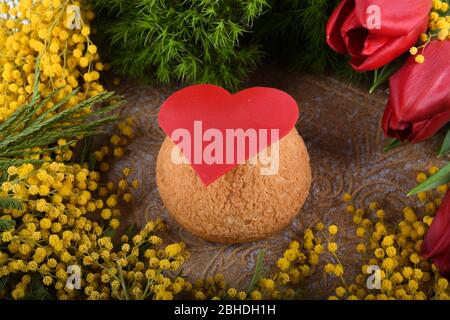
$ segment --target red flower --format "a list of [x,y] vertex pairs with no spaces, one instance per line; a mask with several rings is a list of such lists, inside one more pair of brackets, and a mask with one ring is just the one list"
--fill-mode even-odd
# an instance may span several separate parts
[[424,140],[430,137],[450,121],[450,92],[448,88],[448,79],[450,75],[450,41],[432,41],[424,50],[425,60],[423,64],[416,63],[413,56],[409,57],[404,65],[390,79],[390,97],[382,121],[383,128],[386,135],[401,140],[408,140],[414,143]]
[[433,263],[437,266],[442,274],[449,279],[450,275],[450,192],[448,192],[444,199],[426,235],[422,246],[421,255],[426,259],[431,259]]
[[340,53],[351,55],[351,66],[358,71],[374,70],[390,62],[407,51],[416,43],[421,33],[427,29],[429,12],[432,4],[432,0],[343,0],[333,13],[328,22],[326,30],[327,42],[331,48]]

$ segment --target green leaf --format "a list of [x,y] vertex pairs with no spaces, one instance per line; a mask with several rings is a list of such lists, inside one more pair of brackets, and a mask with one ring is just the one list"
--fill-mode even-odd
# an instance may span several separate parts
[[7,276],[3,276],[5,277],[0,278],[0,292],[4,289],[9,279]]
[[14,228],[15,224],[15,220],[9,219],[0,219],[0,231],[6,231],[11,229]]
[[131,239],[136,233],[138,229],[136,224],[132,224],[134,225],[130,225],[125,229],[124,234],[128,236],[128,238],[130,238]]
[[116,235],[117,231],[118,230],[111,229],[106,230],[103,234],[103,236],[107,237],[111,237],[112,238]]
[[264,266],[265,249],[263,249],[258,252],[254,272],[252,278],[248,287],[247,292],[248,293],[252,292],[259,281],[263,278],[267,271],[267,270]]
[[386,145],[383,150],[385,152],[387,152],[398,147],[402,145],[402,142],[396,139],[391,139]]
[[444,141],[438,154],[439,158],[440,157],[449,152],[450,152],[450,129],[449,129],[444,139]]
[[450,163],[447,164],[447,165],[443,167],[440,171],[435,174],[431,176],[425,181],[421,183],[410,191],[407,196],[409,196],[425,191],[429,190],[434,189],[442,185],[447,184],[450,180]]
[[79,158],[78,162],[81,164],[82,164],[88,161],[91,154],[92,144],[92,137],[90,136],[86,137],[84,137],[82,144],[82,149]]
[[45,287],[42,282],[42,276],[35,274],[31,276],[31,282],[28,293],[23,297],[23,300],[44,300],[53,299],[52,295],[49,293]]
[[378,70],[374,71],[374,76],[373,83],[369,91],[369,93],[373,93],[378,87],[384,83],[404,64],[404,60],[402,56]]
[[89,156],[88,167],[90,171],[91,171],[95,170],[95,166],[96,166],[97,159],[94,153],[91,153]]
[[23,205],[21,201],[20,200],[9,197],[0,197],[0,208],[3,209],[8,209],[23,210]]

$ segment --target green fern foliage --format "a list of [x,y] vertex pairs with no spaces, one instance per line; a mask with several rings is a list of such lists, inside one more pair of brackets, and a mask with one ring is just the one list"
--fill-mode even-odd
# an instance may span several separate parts
[[368,73],[358,73],[351,68],[348,62],[348,57],[336,53],[327,46],[326,39],[326,25],[330,16],[341,0],[270,0],[271,8],[269,12],[259,19],[255,26],[256,41],[262,44],[264,50],[277,60],[297,70],[318,74],[331,72],[342,79],[351,82],[367,82],[372,75]]
[[0,197],[0,208],[5,209],[18,210],[22,210],[23,208],[22,202],[20,200],[10,197]]
[[180,81],[194,83],[213,83],[234,89],[244,79],[260,59],[262,54],[258,45],[251,41],[249,35],[254,22],[268,7],[267,0],[219,0],[213,1],[201,0],[89,0],[97,14],[96,23],[96,32],[105,52],[104,57],[111,60],[113,68],[122,74],[152,79],[162,83],[168,83],[172,81]]
[[340,56],[336,54],[329,49],[325,41],[325,30],[326,24],[331,13],[341,0],[271,0],[271,11],[257,23],[257,36],[271,54],[277,56],[280,60],[285,61],[301,69],[321,73],[325,71],[330,67],[335,67],[343,62]]
[[15,225],[15,220],[9,219],[0,219],[0,231],[6,231],[12,229]]

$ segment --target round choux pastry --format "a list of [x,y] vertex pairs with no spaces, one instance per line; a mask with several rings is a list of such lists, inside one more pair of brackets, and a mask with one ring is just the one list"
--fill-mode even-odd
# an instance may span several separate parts
[[265,238],[279,232],[289,225],[299,212],[308,196],[311,184],[311,171],[309,157],[306,147],[302,138],[294,127],[286,136],[279,140],[279,165],[277,173],[272,175],[262,175],[260,169],[262,165],[258,159],[252,163],[249,158],[244,164],[238,165],[209,185],[205,187],[193,169],[190,164],[175,164],[171,159],[171,154],[174,144],[167,136],[159,152],[156,169],[156,180],[161,198],[169,213],[179,224],[194,234],[206,240],[223,243],[241,243]]

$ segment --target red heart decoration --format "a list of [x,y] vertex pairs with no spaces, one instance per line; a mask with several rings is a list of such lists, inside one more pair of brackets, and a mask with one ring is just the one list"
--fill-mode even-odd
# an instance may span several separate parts
[[[162,105],[158,117],[159,125],[175,144],[179,145],[182,152],[198,175],[205,186],[213,182],[239,164],[244,162],[270,145],[287,135],[294,127],[299,115],[297,103],[291,96],[280,90],[263,87],[257,87],[246,89],[235,94],[231,94],[223,88],[214,85],[202,84],[187,87],[172,94]],[[257,148],[250,148],[250,143],[245,143],[245,150],[239,159],[237,152],[238,142],[234,143],[234,149],[227,139],[227,131],[240,129],[246,130],[252,129],[259,133],[266,130],[267,136],[258,136]],[[218,161],[206,163],[202,157],[208,145],[221,142],[217,134],[222,134],[222,150],[216,148],[212,155],[223,158],[222,164]],[[233,162],[227,161],[226,156],[233,150],[235,156]],[[209,132],[214,134],[207,137],[202,136],[209,129],[216,129]],[[278,129],[278,137],[272,137],[271,132]],[[189,152],[182,147],[182,143],[190,148]],[[191,141],[183,141],[188,138]]]

